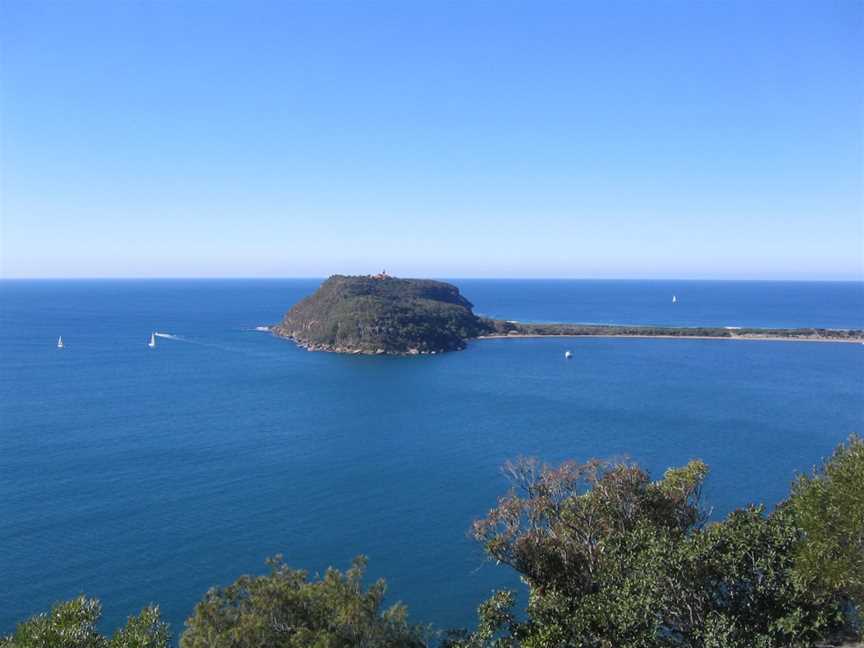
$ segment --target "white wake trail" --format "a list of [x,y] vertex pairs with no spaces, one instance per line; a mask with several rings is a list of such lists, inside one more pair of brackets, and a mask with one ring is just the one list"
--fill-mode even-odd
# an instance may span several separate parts
[[[269,357],[268,353],[263,353],[244,347],[228,343],[213,342],[206,339],[177,335],[158,331],[153,333],[155,337],[184,343],[206,348],[245,355],[265,357]],[[240,329],[243,331],[270,331],[269,327],[259,326],[252,329]]]

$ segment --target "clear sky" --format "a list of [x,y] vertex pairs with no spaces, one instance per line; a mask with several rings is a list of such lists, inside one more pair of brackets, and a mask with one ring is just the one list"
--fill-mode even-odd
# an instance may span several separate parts
[[595,277],[863,279],[864,264],[864,4],[860,0],[553,2],[382,2],[147,1],[61,2],[0,0],[0,268],[5,277],[156,276],[319,276],[385,269],[402,276]]

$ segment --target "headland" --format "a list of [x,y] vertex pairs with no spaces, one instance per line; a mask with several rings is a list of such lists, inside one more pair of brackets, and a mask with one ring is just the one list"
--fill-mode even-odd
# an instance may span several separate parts
[[858,329],[689,327],[548,323],[530,323],[481,317],[473,313],[473,306],[454,285],[442,281],[395,278],[384,272],[374,275],[355,276],[335,275],[327,279],[315,293],[295,304],[270,331],[277,336],[290,339],[307,350],[354,354],[397,355],[424,355],[464,349],[468,341],[474,339],[510,339],[548,337],[616,337],[639,338],[808,341],[827,342],[864,343],[864,331]]
[[469,340],[495,331],[487,322],[473,313],[473,305],[461,295],[457,287],[448,283],[424,279],[400,279],[382,272],[376,275],[360,276],[334,275],[327,279],[314,294],[300,301],[287,312],[281,323],[271,328],[275,335],[291,339],[300,346],[312,351],[326,351],[338,353],[408,355],[430,354],[462,349]]

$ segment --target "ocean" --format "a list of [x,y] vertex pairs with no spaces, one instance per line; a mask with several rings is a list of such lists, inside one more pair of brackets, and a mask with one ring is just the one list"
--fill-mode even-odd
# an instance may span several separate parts
[[[411,358],[312,354],[254,328],[277,321],[294,302],[315,289],[320,280],[291,280],[179,280],[1,281],[0,286],[0,613],[0,634],[12,631],[17,621],[82,592],[103,600],[105,629],[110,631],[149,602],[158,602],[177,637],[194,605],[212,585],[230,583],[241,574],[265,572],[264,558],[281,552],[289,565],[320,573],[330,565],[345,569],[357,553],[369,556],[369,577],[388,579],[388,602],[405,601],[412,620],[441,628],[470,626],[476,607],[495,587],[520,587],[513,574],[486,561],[467,530],[508,488],[499,468],[506,459],[531,454],[547,461],[630,456],[659,477],[665,468],[699,456],[712,467],[705,495],[715,518],[753,501],[772,507],[786,495],[795,473],[809,470],[852,432],[864,433],[864,345],[762,341],[567,338],[475,341],[463,352]],[[504,280],[453,280],[481,314],[525,321],[726,326],[864,328],[864,283]],[[153,330],[169,333],[151,351],[146,344]]]

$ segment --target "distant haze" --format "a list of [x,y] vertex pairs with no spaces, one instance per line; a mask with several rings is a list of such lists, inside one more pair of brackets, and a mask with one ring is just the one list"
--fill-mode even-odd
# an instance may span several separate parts
[[463,2],[82,2],[3,2],[0,11],[0,268],[3,277],[128,277],[311,276],[389,271],[400,276],[864,279],[864,4],[854,0],[789,2]]

